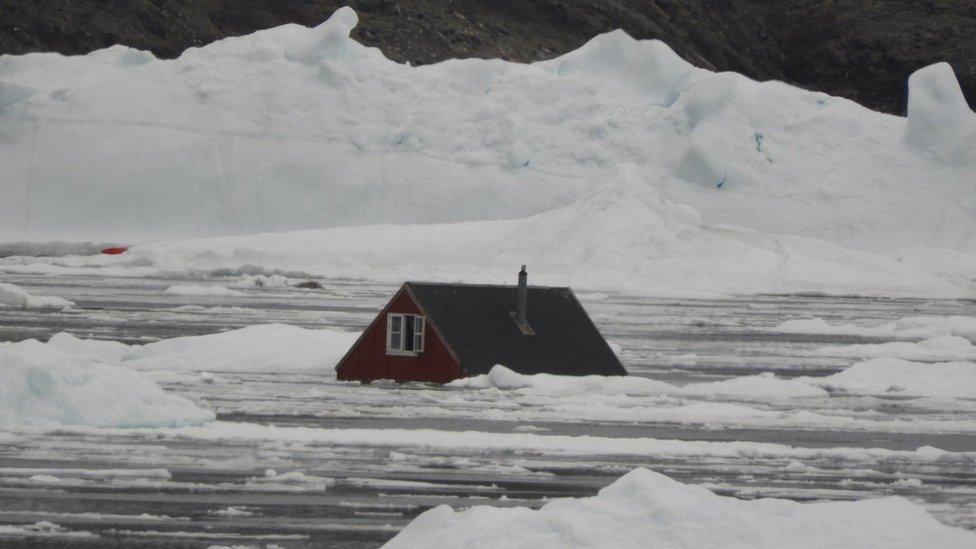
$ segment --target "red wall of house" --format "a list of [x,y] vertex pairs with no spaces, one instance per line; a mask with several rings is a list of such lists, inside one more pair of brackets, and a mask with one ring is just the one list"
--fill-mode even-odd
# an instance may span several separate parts
[[368,329],[364,336],[340,364],[336,374],[339,380],[358,380],[367,382],[380,379],[391,379],[398,382],[419,381],[445,383],[463,376],[458,365],[446,347],[430,325],[428,318],[425,333],[425,351],[417,356],[392,356],[386,354],[387,313],[423,314],[405,290],[381,311],[378,320]]

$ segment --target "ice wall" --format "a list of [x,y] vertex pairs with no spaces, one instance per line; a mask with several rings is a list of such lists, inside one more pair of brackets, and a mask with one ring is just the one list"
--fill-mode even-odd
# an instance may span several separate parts
[[0,58],[0,241],[97,238],[118,241],[251,233],[381,223],[425,223],[520,218],[588,199],[595,185],[612,177],[622,163],[634,163],[643,179],[669,200],[693,206],[707,223],[804,236],[875,251],[917,246],[976,251],[976,196],[971,192],[976,176],[976,155],[963,144],[953,149],[949,163],[940,152],[965,131],[944,129],[973,114],[954,96],[952,75],[938,65],[913,77],[909,120],[872,112],[846,100],[770,82],[758,83],[733,73],[716,74],[690,66],[659,41],[638,41],[617,30],[559,58],[529,65],[471,58],[418,67],[397,64],[347,37],[357,18],[347,7],[314,29],[288,25],[186,51],[178,60],[158,60],[148,53],[117,46],[76,58],[44,53]]

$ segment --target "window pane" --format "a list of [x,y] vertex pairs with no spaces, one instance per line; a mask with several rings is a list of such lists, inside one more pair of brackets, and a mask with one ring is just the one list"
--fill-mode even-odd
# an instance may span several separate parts
[[414,324],[412,315],[405,315],[405,328],[404,339],[405,345],[404,350],[411,351],[414,349],[414,329],[413,331]]
[[414,329],[415,333],[420,334],[424,334],[424,317],[418,315],[413,317],[414,319]]
[[414,339],[414,349],[418,351],[423,351],[424,347],[424,342],[423,338],[424,338],[423,334],[415,334]]
[[390,319],[391,321],[391,331],[398,332],[402,331],[402,319],[403,319],[402,315],[391,315]]
[[390,342],[390,346],[392,350],[402,350],[402,334],[397,332],[395,333],[391,333]]

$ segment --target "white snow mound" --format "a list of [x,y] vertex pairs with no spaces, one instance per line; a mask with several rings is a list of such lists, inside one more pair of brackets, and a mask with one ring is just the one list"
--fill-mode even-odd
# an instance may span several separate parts
[[207,422],[216,419],[211,410],[201,408],[184,398],[166,393],[146,375],[123,367],[97,363],[61,351],[49,345],[33,340],[0,345],[0,426],[47,425],[84,425],[100,427],[176,427]]
[[75,305],[71,301],[55,296],[38,296],[34,295],[20,287],[9,283],[0,283],[0,307],[11,307],[25,309],[63,309]]
[[975,533],[946,526],[906,499],[895,497],[849,502],[802,503],[776,499],[746,501],[716,495],[705,488],[683,484],[647,469],[635,469],[590,498],[555,499],[538,510],[519,507],[506,508],[477,506],[457,513],[444,504],[420,515],[385,546],[391,549],[419,547],[495,547],[540,549],[570,547],[663,548],[823,548],[912,548],[919,547],[968,548],[976,544]]

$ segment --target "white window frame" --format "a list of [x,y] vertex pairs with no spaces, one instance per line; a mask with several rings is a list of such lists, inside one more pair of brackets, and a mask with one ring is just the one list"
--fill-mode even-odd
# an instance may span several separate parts
[[[386,351],[388,355],[401,356],[416,356],[422,353],[425,347],[426,331],[426,323],[425,318],[421,315],[409,313],[387,313],[386,341]],[[405,337],[407,332],[406,327],[408,320],[413,323],[413,345],[414,349],[408,350],[404,349],[406,341]],[[394,333],[393,326],[393,318],[399,318],[400,322],[400,343],[399,347],[392,346]]]
[[413,334],[414,341],[413,342],[414,352],[418,354],[424,351],[426,335],[425,332],[426,325],[425,318],[421,315],[413,315],[412,319],[414,323]]

